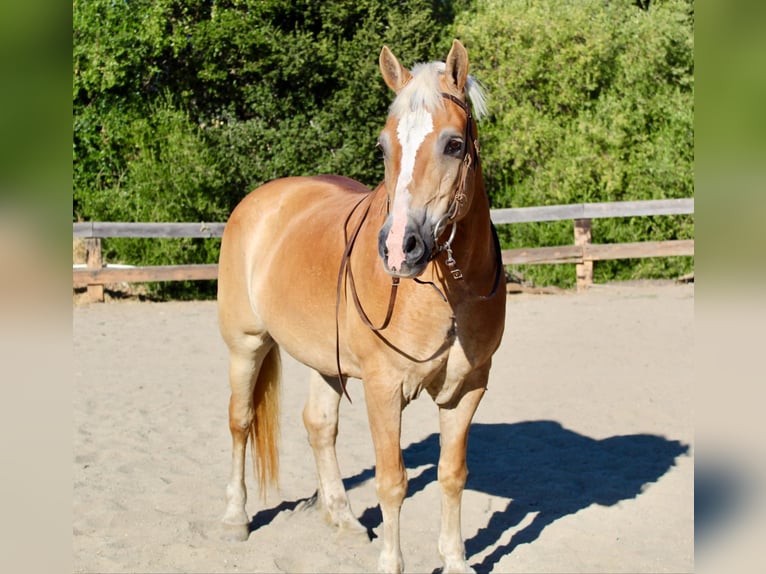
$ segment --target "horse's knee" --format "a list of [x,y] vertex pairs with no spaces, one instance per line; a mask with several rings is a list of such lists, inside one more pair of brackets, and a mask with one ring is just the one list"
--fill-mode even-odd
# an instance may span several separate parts
[[460,495],[464,489],[467,478],[467,468],[465,464],[459,465],[450,465],[440,462],[438,468],[438,480],[443,491],[449,495]]
[[376,490],[379,501],[383,504],[401,506],[407,492],[408,482],[406,474],[403,468],[401,472],[389,473],[380,473],[376,478]]

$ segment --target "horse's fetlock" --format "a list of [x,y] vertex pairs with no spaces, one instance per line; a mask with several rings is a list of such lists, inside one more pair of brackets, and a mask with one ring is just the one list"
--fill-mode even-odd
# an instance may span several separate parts
[[378,572],[388,574],[399,574],[404,571],[404,561],[401,552],[386,552],[385,550],[381,552],[378,563]]
[[327,509],[334,514],[337,512],[348,508],[349,506],[347,498],[344,496],[330,496],[326,502]]
[[235,502],[240,504],[244,506],[247,501],[247,489],[245,483],[241,482],[240,484],[236,485],[231,483],[227,485],[226,490],[226,500],[231,503],[231,502]]

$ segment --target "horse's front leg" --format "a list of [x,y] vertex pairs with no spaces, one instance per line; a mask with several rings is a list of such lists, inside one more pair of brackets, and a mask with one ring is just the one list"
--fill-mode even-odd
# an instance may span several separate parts
[[401,429],[401,415],[403,404],[401,387],[377,380],[364,380],[365,397],[376,458],[376,490],[381,509],[383,524],[382,548],[378,563],[378,571],[389,573],[399,573],[403,571],[404,565],[400,543],[400,510],[407,491],[407,478],[400,445]]
[[469,427],[477,407],[485,391],[489,369],[489,365],[471,374],[464,383],[465,391],[455,404],[448,407],[440,407],[440,440],[441,448],[438,469],[438,478],[442,493],[441,529],[439,540],[439,552],[444,564],[443,573],[464,572],[475,572],[466,561],[464,543],[461,530],[461,500],[467,477],[466,453]]

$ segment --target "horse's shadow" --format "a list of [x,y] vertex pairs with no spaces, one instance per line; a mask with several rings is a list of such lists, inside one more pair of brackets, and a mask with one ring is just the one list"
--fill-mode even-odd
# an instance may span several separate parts
[[[636,497],[648,485],[655,482],[675,464],[676,458],[688,452],[689,446],[660,436],[645,434],[618,436],[596,440],[566,429],[556,422],[543,420],[511,424],[475,424],[471,427],[467,457],[470,474],[465,488],[510,500],[504,508],[493,513],[486,524],[472,537],[466,540],[466,553],[469,559],[496,545],[506,531],[521,524],[528,515],[536,514],[528,525],[514,533],[509,542],[496,547],[479,562],[471,565],[479,572],[490,572],[496,563],[520,544],[535,541],[546,527],[561,518],[596,503],[605,506]],[[405,464],[409,469],[426,465],[426,469],[409,481],[408,496],[412,496],[437,479],[437,466],[439,451],[439,435],[432,434],[421,441],[410,445],[403,451]],[[359,521],[371,531],[382,523],[379,505],[364,511]],[[344,480],[347,490],[374,477],[374,466]]]
[[[472,424],[467,457],[469,472],[466,488],[510,500],[504,508],[493,513],[485,526],[465,542],[467,558],[476,557],[496,545],[481,561],[471,564],[479,572],[489,572],[503,556],[513,551],[518,545],[536,540],[547,526],[559,519],[594,504],[609,506],[635,497],[674,466],[677,457],[688,453],[689,447],[678,441],[648,434],[626,435],[597,440],[566,429],[556,422],[543,420],[509,424]],[[409,480],[407,497],[412,496],[436,480],[439,451],[439,434],[432,434],[424,439],[405,448],[402,454],[407,468],[427,467]],[[284,502],[273,508],[262,510],[252,517],[250,531],[271,522],[279,513],[312,503],[313,497]],[[383,522],[378,505],[365,509],[359,519],[373,538],[375,529]],[[345,488],[351,489],[374,477],[374,466],[344,479]],[[514,533],[508,543],[497,545],[506,531],[520,525],[526,517],[533,516],[529,524]]]

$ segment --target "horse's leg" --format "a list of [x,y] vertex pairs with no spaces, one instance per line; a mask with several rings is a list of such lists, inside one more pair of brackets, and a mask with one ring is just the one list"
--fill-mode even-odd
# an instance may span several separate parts
[[227,506],[223,519],[226,537],[235,540],[246,540],[249,534],[249,517],[246,511],[247,492],[245,482],[245,470],[246,448],[254,413],[252,400],[254,388],[259,370],[264,358],[271,348],[260,338],[252,337],[246,344],[229,349],[229,378],[231,394],[229,404],[229,426],[232,438],[232,462],[230,478],[226,491]]
[[401,435],[401,414],[403,407],[401,388],[384,385],[377,385],[378,381],[364,381],[365,396],[376,459],[376,490],[381,509],[383,524],[382,550],[379,557],[378,568],[379,572],[398,573],[403,571],[404,565],[400,543],[400,509],[407,492],[407,478],[402,456],[400,441]]
[[342,529],[366,534],[366,530],[353,515],[346,491],[343,485],[337,460],[335,446],[338,429],[339,407],[341,396],[341,388],[337,377],[326,377],[312,370],[310,379],[309,396],[303,412],[303,419],[308,435],[308,439],[313,451],[318,471],[320,500],[327,513],[327,518],[330,523]]
[[450,408],[440,407],[440,441],[441,447],[438,468],[438,478],[442,493],[441,529],[438,546],[440,555],[444,564],[443,573],[464,572],[474,572],[466,560],[464,543],[461,531],[461,500],[467,477],[466,452],[469,426],[478,405],[485,391],[489,368],[488,366],[473,373],[465,382],[466,391],[455,405]]

